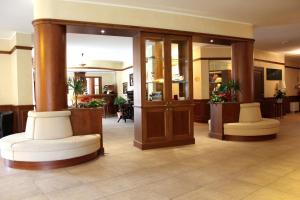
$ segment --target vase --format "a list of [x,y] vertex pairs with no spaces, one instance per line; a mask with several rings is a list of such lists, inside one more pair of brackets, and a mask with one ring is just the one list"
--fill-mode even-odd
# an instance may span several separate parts
[[279,98],[275,100],[277,101],[275,102],[279,103],[283,103],[283,99],[281,98]]

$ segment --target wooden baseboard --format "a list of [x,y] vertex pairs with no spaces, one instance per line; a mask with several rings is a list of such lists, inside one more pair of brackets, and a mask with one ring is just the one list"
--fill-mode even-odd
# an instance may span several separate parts
[[12,168],[18,169],[33,170],[44,170],[60,168],[72,166],[86,162],[94,159],[98,157],[99,155],[104,154],[104,149],[102,148],[95,152],[90,154],[79,157],[69,159],[52,161],[42,162],[29,162],[19,161],[15,161],[4,159],[4,162],[5,166]]
[[170,147],[177,146],[181,146],[186,145],[195,144],[195,138],[190,138],[190,139],[170,141],[161,142],[151,143],[140,143],[140,142],[135,140],[134,142],[134,146],[142,150],[152,149],[157,148]]
[[224,135],[224,140],[233,141],[246,141],[244,142],[253,141],[262,141],[275,139],[277,136],[276,132],[275,134],[268,135],[254,136],[242,136],[228,135]]

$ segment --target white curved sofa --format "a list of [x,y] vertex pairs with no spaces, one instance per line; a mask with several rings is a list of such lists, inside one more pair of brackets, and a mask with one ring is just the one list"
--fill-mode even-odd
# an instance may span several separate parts
[[278,120],[266,118],[262,118],[260,108],[260,103],[246,103],[244,104],[240,104],[240,109],[239,122],[235,123],[224,123],[224,135],[225,139],[230,140],[247,140],[247,141],[251,140],[255,141],[259,140],[274,139],[279,132],[280,123]]
[[85,156],[93,154],[99,150],[100,146],[100,134],[73,136],[70,120],[71,111],[37,112],[29,111],[26,127],[26,131],[23,133],[14,134],[3,138],[0,141],[1,156],[7,161],[14,162],[29,162],[33,165],[35,162],[52,163],[68,160],[69,163],[77,162],[73,159],[83,158]]

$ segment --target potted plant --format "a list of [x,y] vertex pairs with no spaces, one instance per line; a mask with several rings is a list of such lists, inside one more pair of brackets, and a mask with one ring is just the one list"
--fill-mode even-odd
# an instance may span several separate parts
[[75,77],[73,78],[69,78],[67,84],[68,82],[68,86],[73,89],[73,94],[75,98],[75,106],[77,109],[78,105],[78,95],[83,94],[86,90],[84,86],[84,84],[83,80],[79,79],[76,79]]
[[219,87],[213,91],[212,92],[209,103],[214,104],[218,103],[233,102],[237,102],[237,93],[240,89],[239,84],[234,80],[229,80],[228,83],[224,84],[221,84],[220,87]]
[[118,118],[121,118],[122,116],[122,104],[123,106],[126,102],[126,100],[122,97],[121,96],[117,96],[114,101],[114,105],[117,105],[118,107],[118,113],[117,111]]
[[281,89],[276,89],[274,96],[276,100],[277,103],[283,103],[283,99],[286,95],[285,91]]

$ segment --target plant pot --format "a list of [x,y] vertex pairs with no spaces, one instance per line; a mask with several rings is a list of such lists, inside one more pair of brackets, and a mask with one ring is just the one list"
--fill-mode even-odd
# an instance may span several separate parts
[[275,100],[277,101],[275,102],[279,103],[283,103],[283,99],[281,98],[279,98]]
[[119,118],[121,118],[123,114],[122,112],[117,112],[118,119]]

